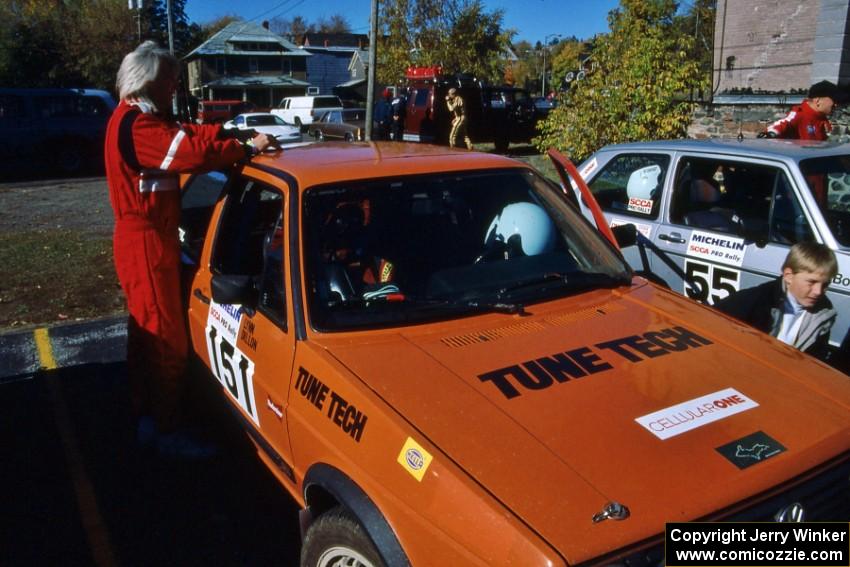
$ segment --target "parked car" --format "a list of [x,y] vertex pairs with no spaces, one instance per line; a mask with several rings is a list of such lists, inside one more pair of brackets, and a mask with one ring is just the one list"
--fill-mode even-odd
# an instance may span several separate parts
[[270,111],[282,118],[287,122],[292,123],[300,127],[308,125],[318,118],[323,112],[331,110],[343,110],[343,104],[339,97],[332,95],[313,95],[307,96],[285,97],[277,107]]
[[286,123],[281,117],[268,113],[247,113],[236,116],[233,120],[227,122],[222,126],[226,129],[253,130],[260,133],[265,133],[274,136],[281,143],[289,143],[300,142],[302,139],[300,128],[292,124]]
[[269,469],[303,509],[301,566],[349,564],[374,567],[401,565],[657,565],[662,562],[665,521],[767,521],[804,510],[806,520],[850,521],[848,498],[850,467],[850,381],[843,375],[754,330],[634,275],[613,245],[590,225],[557,186],[523,163],[496,155],[404,143],[376,142],[372,144],[311,144],[257,157],[237,170],[192,177],[185,184],[181,234],[184,257],[193,260],[187,298],[192,348]]
[[[615,145],[602,148],[580,166],[580,170],[612,226],[633,223],[642,234],[673,260],[676,270],[650,249],[645,254],[648,266],[644,266],[641,249],[624,249],[628,262],[637,269],[649,269],[676,290],[710,305],[736,290],[751,287],[777,277],[791,245],[802,240],[815,240],[832,248],[839,262],[839,272],[826,293],[839,313],[829,341],[835,347],[839,346],[850,328],[850,145],[820,142],[761,140],[683,140]],[[687,275],[696,285],[688,285],[682,275]]]
[[[366,109],[357,109],[331,110],[325,112],[315,121],[307,127],[308,135],[318,140],[344,140],[350,142],[364,140],[365,133]],[[380,126],[377,122],[373,122],[373,131],[377,135]]]
[[17,174],[22,171],[39,171],[48,170],[59,175],[70,175],[102,166],[103,146],[107,123],[117,103],[107,91],[88,89],[28,89],[0,88],[0,173],[4,176]]
[[204,100],[198,102],[198,113],[197,120],[199,124],[212,123],[222,123],[227,121],[242,113],[252,112],[255,108],[254,104],[250,102],[241,100]]
[[539,96],[541,97],[536,97],[532,100],[537,111],[541,113],[543,117],[547,116],[557,105],[556,99],[545,97]]

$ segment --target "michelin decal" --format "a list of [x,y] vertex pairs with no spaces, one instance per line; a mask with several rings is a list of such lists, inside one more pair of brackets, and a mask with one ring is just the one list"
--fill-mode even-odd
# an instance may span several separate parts
[[694,230],[691,234],[687,249],[688,256],[719,262],[739,267],[743,264],[746,247],[744,239],[726,235],[720,236],[714,234]]

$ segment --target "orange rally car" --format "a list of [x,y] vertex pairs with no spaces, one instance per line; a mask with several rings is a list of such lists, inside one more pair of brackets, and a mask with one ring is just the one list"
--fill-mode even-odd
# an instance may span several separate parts
[[665,522],[696,520],[773,520],[798,503],[809,520],[850,520],[850,382],[845,376],[771,338],[634,275],[615,247],[583,218],[561,188],[522,163],[501,156],[395,143],[309,145],[262,156],[227,176],[217,173],[186,179],[181,237],[186,261],[194,266],[188,308],[193,348],[218,381],[268,467],[303,508],[302,565],[396,566],[660,564]]

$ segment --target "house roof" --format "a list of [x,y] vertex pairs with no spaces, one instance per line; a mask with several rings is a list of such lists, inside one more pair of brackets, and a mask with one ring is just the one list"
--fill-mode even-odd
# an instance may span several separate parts
[[231,76],[221,77],[204,84],[203,86],[217,88],[230,87],[307,87],[311,84],[288,76],[274,76],[250,75],[248,76]]
[[186,59],[203,55],[272,55],[279,56],[283,54],[290,56],[307,57],[311,54],[301,49],[289,41],[258,24],[244,21],[236,21],[230,23],[184,57]]
[[368,45],[369,42],[367,34],[338,33],[306,33],[303,38],[303,47],[335,47],[362,48]]
[[369,54],[369,50],[356,50],[353,54],[348,66],[349,71],[355,68],[356,63],[359,61],[364,68],[368,68],[368,64],[370,60]]
[[366,82],[366,79],[353,79],[343,83],[336,85],[336,87],[345,88],[354,87],[362,84]]

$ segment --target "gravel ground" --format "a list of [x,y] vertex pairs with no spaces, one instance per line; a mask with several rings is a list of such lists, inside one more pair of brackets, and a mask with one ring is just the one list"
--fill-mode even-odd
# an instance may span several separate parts
[[0,184],[0,261],[3,267],[0,279],[0,330],[70,320],[81,320],[124,312],[124,300],[112,264],[112,241],[113,221],[105,177],[55,180],[41,180]]

